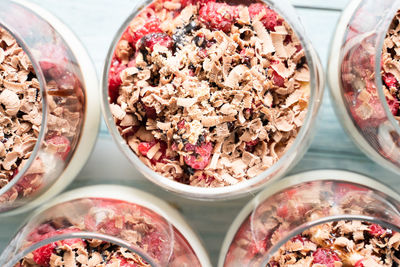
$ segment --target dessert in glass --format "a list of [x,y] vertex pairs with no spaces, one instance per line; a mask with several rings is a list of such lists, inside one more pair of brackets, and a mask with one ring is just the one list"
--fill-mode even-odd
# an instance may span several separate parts
[[211,266],[207,253],[197,237],[178,212],[163,201],[151,195],[132,188],[110,185],[99,185],[78,189],[65,193],[39,209],[17,233],[0,257],[0,265],[6,267],[29,267],[94,266],[117,267],[150,266],[205,267]]
[[400,235],[399,231],[400,221],[400,196],[389,188],[371,179],[359,174],[344,171],[332,170],[318,170],[290,176],[275,184],[255,197],[240,213],[231,226],[225,238],[219,260],[219,266],[231,267],[236,266],[318,266],[323,267],[358,266],[398,266],[400,253]]
[[30,209],[57,194],[69,184],[80,170],[88,157],[95,142],[100,118],[97,96],[97,84],[94,68],[85,50],[73,34],[54,17],[36,6],[25,1],[3,1],[0,13],[0,109],[1,117],[0,134],[0,216],[15,214]]
[[190,198],[211,199],[237,197],[258,189],[268,181],[275,179],[292,167],[305,151],[309,143],[314,119],[320,104],[323,87],[322,71],[319,60],[304,33],[292,7],[285,1],[248,2],[244,1],[186,0],[157,1],[142,1],[121,28],[110,49],[104,70],[102,103],[106,121],[115,140],[129,159],[147,178],[166,189]]
[[399,122],[400,115],[399,110],[399,100],[400,62],[398,53],[400,44],[398,40],[399,11],[399,1],[382,1],[378,2],[370,0],[365,1],[353,0],[344,11],[339,23],[332,45],[329,66],[329,80],[331,92],[337,113],[343,125],[356,144],[372,159],[383,166],[398,173],[400,169],[400,162],[399,135],[400,131]]

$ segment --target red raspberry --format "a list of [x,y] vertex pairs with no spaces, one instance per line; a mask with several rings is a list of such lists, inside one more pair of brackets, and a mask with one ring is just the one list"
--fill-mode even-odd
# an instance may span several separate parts
[[54,135],[47,140],[47,143],[52,144],[56,146],[60,146],[61,147],[57,150],[57,154],[61,159],[66,160],[71,149],[70,142],[70,140],[64,136]]
[[371,224],[369,228],[369,229],[368,233],[373,236],[376,237],[380,237],[386,233],[387,231],[387,230],[383,228],[379,225],[375,224]]
[[46,245],[32,252],[33,256],[33,259],[35,263],[43,267],[47,267],[50,266],[50,259],[56,247],[57,247],[55,243],[51,243],[51,244]]
[[251,4],[248,9],[249,11],[250,17],[253,18],[257,15],[263,11],[265,15],[260,20],[263,24],[268,30],[272,31],[274,30],[276,26],[281,25],[281,21],[279,21],[278,17],[275,11],[274,11],[269,8],[265,4],[259,3],[254,3],[256,4]]
[[108,91],[111,103],[115,103],[118,97],[119,93],[119,88],[122,83],[122,81],[120,77],[120,73],[126,68],[126,65],[120,63],[118,60],[114,59],[109,72],[108,83]]
[[333,267],[335,266],[335,262],[338,261],[340,262],[340,259],[337,254],[333,251],[329,249],[325,248],[318,248],[313,254],[313,263],[316,264],[320,264],[325,265],[328,267]]
[[162,31],[160,28],[160,22],[158,18],[152,17],[140,28],[133,33],[132,37],[132,41],[131,45],[134,47],[136,47],[137,42],[145,36],[152,33],[162,33]]
[[193,168],[194,169],[198,170],[202,170],[208,166],[213,148],[213,147],[212,143],[208,142],[209,143],[204,143],[200,146],[196,146],[188,144],[185,146],[185,150],[189,152],[190,151],[196,152],[193,154],[189,155],[184,158],[186,164]]
[[168,35],[164,33],[152,33],[145,36],[141,39],[141,46],[147,48],[151,51],[153,51],[155,45],[158,44],[162,46],[164,46],[170,49],[173,47],[173,42],[172,38]]
[[390,88],[392,87],[396,87],[398,86],[398,82],[394,75],[390,73],[385,73],[383,76],[383,80],[386,85]]
[[363,262],[362,264],[363,260],[362,258],[361,260],[359,260],[355,263],[354,267],[364,267]]
[[283,87],[284,85],[285,79],[281,76],[275,71],[274,70],[272,79],[274,84],[280,87]]
[[238,16],[238,12],[237,8],[229,5],[225,3],[209,2],[200,8],[199,15],[199,20],[205,24],[212,30],[221,30],[225,32],[229,32],[235,20]]

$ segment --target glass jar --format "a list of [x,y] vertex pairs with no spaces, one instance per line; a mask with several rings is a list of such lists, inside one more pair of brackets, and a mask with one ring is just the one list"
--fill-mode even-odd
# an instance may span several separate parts
[[266,266],[270,258],[288,241],[312,227],[326,223],[340,221],[350,221],[355,220],[374,223],[393,230],[398,231],[400,226],[400,198],[398,194],[385,186],[373,180],[362,175],[345,171],[333,170],[318,170],[298,174],[285,178],[259,194],[244,207],[232,224],[224,240],[219,259],[219,266]]
[[[323,69],[319,59],[310,42],[307,38],[301,23],[294,9],[287,0],[272,1],[263,1],[283,17],[293,29],[299,38],[305,52],[310,71],[310,91],[308,111],[304,119],[303,125],[294,141],[281,158],[269,168],[253,178],[239,182],[237,184],[221,187],[200,187],[182,183],[176,181],[170,177],[167,178],[149,168],[132,150],[125,139],[121,135],[119,131],[110,108],[109,83],[109,75],[113,62],[114,52],[121,39],[127,31],[127,27],[134,18],[138,16],[142,10],[150,5],[153,1],[147,0],[137,1],[132,13],[123,24],[115,36],[108,53],[103,71],[102,84],[102,107],[105,120],[110,132],[120,149],[135,167],[147,178],[154,183],[167,190],[188,198],[204,200],[227,199],[240,197],[248,195],[266,185],[267,183],[279,178],[297,163],[305,153],[310,144],[312,136],[312,131],[316,116],[321,103],[323,93],[324,85]],[[250,3],[245,1],[238,3]]]
[[151,195],[132,188],[110,185],[98,185],[78,189],[65,193],[39,209],[17,233],[0,257],[0,266],[12,267],[29,253],[59,240],[79,239],[88,240],[95,239],[121,246],[138,255],[152,266],[211,266],[207,253],[197,237],[178,212],[163,201]]
[[384,40],[393,19],[399,7],[399,3],[395,1],[366,1],[352,0],[344,11],[338,25],[332,44],[328,70],[331,93],[334,101],[335,110],[342,124],[357,145],[373,160],[385,167],[398,173],[400,169],[400,160],[399,137],[400,129],[399,124],[389,107],[388,101],[395,105],[399,100],[390,100],[386,98],[383,88],[382,73],[383,65],[381,65]]
[[[10,215],[26,211],[54,196],[64,189],[75,177],[84,165],[90,154],[96,140],[100,119],[100,110],[98,100],[96,73],[88,54],[79,41],[68,28],[52,15],[33,4],[23,1],[3,0],[0,12],[0,27],[9,33],[16,41],[31,61],[36,76],[41,98],[41,106],[37,113],[38,126],[34,130],[38,132],[37,140],[29,158],[14,171],[12,179],[0,189],[0,216]],[[2,142],[7,143],[6,137]]]

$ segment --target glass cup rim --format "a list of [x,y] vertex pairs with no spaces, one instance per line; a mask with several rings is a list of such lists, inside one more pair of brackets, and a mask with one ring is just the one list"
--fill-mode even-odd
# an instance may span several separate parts
[[[144,7],[153,2],[153,0],[140,0],[134,7],[133,11],[123,23],[117,32],[109,48],[103,68],[103,72],[101,90],[101,100],[103,115],[111,136],[120,149],[134,166],[152,182],[161,187],[167,190],[188,198],[204,200],[210,200],[240,197],[257,190],[282,176],[282,166],[292,154],[297,154],[294,159],[290,159],[291,164],[288,166],[294,165],[299,154],[305,153],[306,147],[300,153],[296,151],[307,139],[315,121],[313,114],[319,110],[324,89],[324,77],[318,72],[324,72],[321,67],[319,58],[312,47],[300,23],[293,23],[299,19],[285,16],[288,12],[295,12],[293,6],[286,0],[280,0],[279,5],[289,4],[290,8],[284,12],[270,0],[261,0],[275,8],[280,15],[289,23],[299,38],[305,51],[307,60],[310,67],[310,93],[308,109],[306,117],[302,126],[292,145],[278,161],[265,171],[253,178],[233,185],[217,188],[204,188],[187,185],[166,178],[147,167],[130,148],[118,130],[112,116],[108,99],[108,75],[115,49],[123,33],[126,29],[131,21],[135,18]],[[270,174],[276,175],[268,180],[265,179]],[[318,93],[318,89],[321,89],[321,93]],[[319,81],[320,87],[317,86]],[[281,173],[278,175],[273,173]]]
[[[30,156],[21,170],[22,171],[18,171],[17,175],[10,180],[5,186],[0,189],[0,197],[4,195],[10,191],[24,176],[27,170],[30,168],[37,157],[44,140],[45,133],[47,128],[48,107],[48,103],[46,90],[47,90],[43,72],[38,61],[34,57],[29,47],[21,37],[16,33],[10,30],[8,26],[0,23],[0,28],[4,29],[15,39],[18,44],[27,55],[32,64],[40,86],[40,91],[42,102],[42,122],[39,131],[38,137],[33,150]],[[18,0],[7,0],[10,2],[32,11],[27,5],[24,5],[24,1]]]
[[160,267],[160,265],[156,264],[152,258],[144,251],[138,247],[130,245],[129,243],[119,238],[110,235],[91,232],[81,231],[83,232],[74,232],[66,234],[55,235],[51,237],[41,240],[28,247],[15,255],[9,262],[5,263],[6,265],[3,267],[12,267],[16,264],[27,255],[35,250],[54,242],[65,240],[78,238],[81,239],[95,239],[111,243],[127,249],[131,252],[138,254],[141,257],[152,267]]
[[[270,197],[286,189],[294,186],[311,182],[339,182],[360,185],[382,193],[399,202],[400,205],[400,195],[385,184],[377,180],[358,172],[340,169],[317,169],[309,171],[300,172],[287,176],[260,192],[242,208],[229,227],[224,239],[220,253],[218,263],[218,267],[223,267],[231,244],[238,230],[249,215],[261,204]],[[284,238],[285,242],[280,241],[269,250],[278,248],[284,244],[294,236],[313,226],[326,222],[347,218],[359,220],[364,220],[377,223],[377,224],[400,230],[400,226],[391,225],[387,223],[371,217],[359,215],[345,215],[328,216],[321,219],[305,223],[293,230]],[[270,254],[269,253],[264,261],[268,260]]]

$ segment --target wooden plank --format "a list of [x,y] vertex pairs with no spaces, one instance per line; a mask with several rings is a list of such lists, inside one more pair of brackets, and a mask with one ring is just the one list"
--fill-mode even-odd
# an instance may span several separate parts
[[[168,193],[147,181],[128,161],[113,142],[106,128],[103,124],[99,140],[92,156],[80,175],[70,188],[76,188],[84,185],[104,183],[116,183],[140,188],[156,195],[168,201],[180,210],[204,241],[213,263],[216,263],[220,247],[226,231],[239,210],[252,196],[235,201],[208,203],[187,200]],[[41,5],[62,19],[78,36],[88,49],[100,77],[105,56],[109,45],[116,31],[132,10],[132,0],[86,0],[82,1],[76,0],[63,1],[45,0],[30,0]],[[399,188],[400,182],[395,175],[385,170],[373,163],[360,152],[345,134],[334,114],[329,96],[326,92],[324,99],[324,103],[318,118],[317,131],[310,150],[291,173],[313,169],[330,168],[346,169],[367,174],[387,183],[393,188]],[[348,0],[327,1],[323,0],[290,0],[298,7],[298,13],[309,36],[326,67],[331,37],[334,31],[340,12],[336,11],[342,9]],[[0,251],[4,248],[10,238],[9,233],[15,232],[27,215],[23,215],[16,217],[2,219],[0,231]]]

